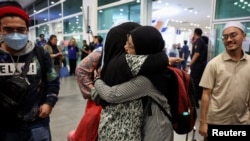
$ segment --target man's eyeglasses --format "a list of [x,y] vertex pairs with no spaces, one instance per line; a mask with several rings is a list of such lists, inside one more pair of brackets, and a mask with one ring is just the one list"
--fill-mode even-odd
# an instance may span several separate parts
[[3,31],[7,32],[8,33],[14,33],[15,32],[23,34],[27,32],[27,28],[25,27],[19,27],[15,28],[9,27],[3,27]]
[[228,38],[232,39],[236,37],[238,34],[239,33],[233,32],[231,33],[222,35],[222,39],[224,40],[228,40]]

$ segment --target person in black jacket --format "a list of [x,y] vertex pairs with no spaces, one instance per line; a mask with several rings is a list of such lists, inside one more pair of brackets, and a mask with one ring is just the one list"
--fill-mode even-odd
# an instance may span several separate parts
[[[0,42],[0,87],[1,85],[0,94],[0,110],[1,114],[0,119],[0,141],[36,141],[34,140],[52,141],[49,123],[50,119],[49,117],[57,101],[60,86],[59,82],[59,78],[55,71],[49,54],[43,49],[41,47],[35,47],[28,39],[29,16],[24,9],[22,9],[21,5],[15,1],[2,1],[0,4],[0,32],[3,41]],[[23,66],[30,57],[31,61],[24,83],[28,84],[27,90],[21,93],[25,96],[20,97],[19,89],[11,87],[11,85],[6,85],[9,79],[20,74],[23,70]],[[17,105],[12,105],[5,99],[11,99],[17,103]],[[34,51],[39,48],[39,55]],[[10,97],[10,92],[14,95]]]

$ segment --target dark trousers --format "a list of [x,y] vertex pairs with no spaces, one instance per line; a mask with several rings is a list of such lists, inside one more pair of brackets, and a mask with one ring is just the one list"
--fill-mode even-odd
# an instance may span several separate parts
[[0,131],[0,140],[3,141],[49,141],[53,140],[51,138],[50,126],[48,125],[45,125],[31,129],[22,129],[11,131]]
[[205,68],[205,64],[197,62],[198,63],[194,63],[191,67],[191,71],[190,75],[193,81],[195,87],[196,95],[196,102],[197,100],[196,104],[199,109],[199,100],[201,100],[203,88],[199,86],[200,81],[204,70]]
[[71,75],[75,74],[76,65],[77,63],[77,59],[69,59],[70,75]]

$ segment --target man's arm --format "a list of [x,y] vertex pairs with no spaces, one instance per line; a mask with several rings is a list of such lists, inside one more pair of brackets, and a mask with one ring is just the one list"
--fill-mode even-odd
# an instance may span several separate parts
[[200,117],[200,122],[199,133],[203,136],[207,137],[208,134],[207,133],[208,128],[207,127],[207,117],[208,109],[209,105],[210,97],[212,90],[207,88],[203,88],[203,90],[201,102]]
[[250,96],[248,100],[248,106],[250,111]]
[[195,52],[189,64],[190,65],[186,65],[189,67],[193,65],[197,60],[200,55],[200,53],[199,52]]
[[84,47],[81,49],[84,53],[89,54],[90,53],[89,50],[84,49]]
[[42,65],[40,66],[44,66],[45,70],[46,74],[45,72],[47,78],[46,79],[47,82],[45,82],[46,92],[46,97],[44,102],[40,107],[40,111],[38,116],[41,118],[43,118],[47,117],[51,113],[52,109],[56,103],[58,99],[58,97],[60,86],[59,78],[54,69],[51,59],[49,55],[49,53],[44,50],[41,50],[44,52],[39,52],[44,55],[42,55],[43,63],[46,65]]

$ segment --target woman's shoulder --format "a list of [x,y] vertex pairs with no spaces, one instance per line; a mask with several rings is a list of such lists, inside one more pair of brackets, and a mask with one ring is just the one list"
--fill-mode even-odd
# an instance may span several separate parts
[[51,45],[47,44],[44,45],[46,46],[42,47],[46,50],[52,49]]

